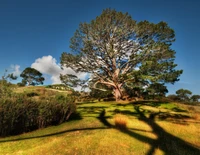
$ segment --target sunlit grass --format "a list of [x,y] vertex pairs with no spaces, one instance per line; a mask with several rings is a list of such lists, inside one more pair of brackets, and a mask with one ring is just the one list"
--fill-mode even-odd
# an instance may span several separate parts
[[[15,154],[24,155],[38,155],[53,154],[57,155],[68,154],[98,155],[115,154],[131,154],[146,155],[154,146],[154,142],[159,139],[159,134],[155,132],[153,128],[146,122],[139,118],[139,115],[135,109],[135,103],[118,103],[114,102],[79,103],[77,106],[77,115],[81,115],[75,120],[71,120],[58,126],[54,126],[28,133],[17,136],[13,136],[5,138],[0,138],[0,155],[10,154],[17,155]],[[196,148],[200,148],[200,122],[192,118],[178,118],[179,114],[186,116],[192,114],[182,106],[171,103],[161,103],[157,106],[145,105],[140,104],[140,109],[148,120],[151,113],[156,115],[154,122],[160,126],[166,133],[181,139]],[[167,154],[165,149],[155,146],[154,154],[159,155]],[[101,122],[100,114],[104,109],[105,113],[105,120],[111,125],[110,127]],[[175,145],[173,146],[170,144],[165,147],[174,147],[175,150],[183,154]],[[164,113],[168,118],[162,120],[158,116]],[[124,130],[120,130],[122,126]]]

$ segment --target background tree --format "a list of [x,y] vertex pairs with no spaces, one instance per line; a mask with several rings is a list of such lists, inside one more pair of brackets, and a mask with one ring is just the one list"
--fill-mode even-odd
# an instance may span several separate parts
[[171,101],[180,101],[180,100],[178,96],[174,94],[171,94],[166,97]]
[[192,92],[186,89],[180,89],[176,91],[177,97],[182,101],[189,101],[190,97],[192,93]]
[[20,77],[24,78],[22,79],[22,83],[26,83],[25,82],[29,85],[38,85],[43,84],[44,79],[45,80],[43,76],[42,78],[42,73],[41,73],[37,70],[33,68],[28,67],[28,68],[25,69],[20,75]]
[[200,98],[200,95],[192,95],[190,99],[193,101],[191,102],[199,102]]
[[124,87],[130,87],[134,85],[138,79],[147,83],[164,83],[166,82],[173,83],[177,81],[179,76],[182,72],[182,70],[175,70],[176,64],[174,64],[175,55],[175,51],[170,48],[175,39],[175,35],[173,30],[164,21],[157,24],[151,23],[147,21],[143,21],[138,23],[127,13],[118,12],[110,9],[105,9],[101,15],[97,17],[89,23],[80,23],[79,27],[71,39],[71,45],[70,43],[71,52],[67,53],[66,52],[62,53],[61,60],[62,66],[70,67],[77,72],[87,72],[91,74],[91,80],[95,87],[96,83],[100,83],[111,87],[115,96],[116,100],[122,99]]

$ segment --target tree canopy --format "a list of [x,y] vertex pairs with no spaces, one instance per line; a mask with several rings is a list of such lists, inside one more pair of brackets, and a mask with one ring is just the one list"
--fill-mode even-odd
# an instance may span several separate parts
[[43,84],[44,79],[45,80],[43,76],[42,78],[42,73],[41,73],[37,70],[33,68],[28,67],[28,68],[25,69],[20,75],[20,77],[24,78],[22,79],[22,83],[25,83],[29,85],[38,85]]
[[177,97],[182,101],[189,101],[190,97],[192,94],[193,93],[189,90],[185,89],[180,89],[176,91]]
[[199,102],[200,98],[200,95],[192,95],[190,99],[193,101],[191,102]]
[[182,70],[176,70],[175,67],[178,66],[174,63],[175,55],[175,51],[170,47],[175,40],[175,35],[174,30],[169,27],[168,24],[162,21],[156,24],[145,21],[137,22],[127,13],[118,12],[115,10],[109,9],[105,9],[100,16],[97,17],[89,23],[80,23],[79,27],[71,39],[70,47],[71,51],[67,53],[66,52],[62,53],[61,60],[62,66],[70,67],[77,72],[88,72],[91,77],[89,81],[93,84],[92,88],[98,89],[97,86],[98,83],[105,85],[113,90],[116,100],[122,99],[124,88],[127,87],[132,88],[139,85],[141,87],[148,86],[155,83],[173,83],[179,80],[178,78],[182,72]]

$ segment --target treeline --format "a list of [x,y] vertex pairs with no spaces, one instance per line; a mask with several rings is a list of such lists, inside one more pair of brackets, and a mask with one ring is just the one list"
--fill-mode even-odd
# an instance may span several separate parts
[[176,94],[171,94],[167,96],[167,98],[173,101],[176,101],[184,103],[191,103],[196,104],[194,103],[199,103],[200,97],[200,95],[195,94],[191,94],[193,93],[189,90],[185,89],[180,89],[176,91]]

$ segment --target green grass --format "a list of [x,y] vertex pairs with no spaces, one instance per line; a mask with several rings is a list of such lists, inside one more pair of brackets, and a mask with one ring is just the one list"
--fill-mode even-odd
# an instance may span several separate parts
[[[28,133],[25,133],[21,135],[8,137],[4,138],[0,138],[0,154],[3,155],[7,154],[20,155],[40,155],[53,154],[58,155],[69,154],[92,155],[97,154],[101,155],[114,154],[134,154],[138,155],[153,154],[174,154],[179,155],[200,154],[200,120],[196,119],[193,119],[191,112],[185,108],[178,104],[170,103],[150,102],[146,101],[146,102],[131,103],[121,102],[78,103],[77,106],[77,112],[69,121],[58,126],[54,126]],[[121,129],[115,126],[116,117],[122,117],[125,122],[126,120],[126,128]]]

